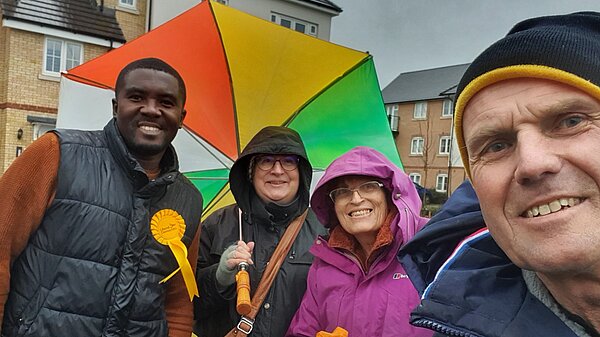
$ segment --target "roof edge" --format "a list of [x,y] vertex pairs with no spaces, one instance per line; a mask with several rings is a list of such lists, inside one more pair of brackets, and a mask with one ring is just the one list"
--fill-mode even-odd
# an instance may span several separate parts
[[436,70],[448,68],[463,66],[466,66],[470,64],[472,62],[466,62],[468,63],[464,63],[452,65],[443,66],[439,67],[427,68],[418,70],[414,70],[400,73],[399,76],[405,74],[410,74],[420,72]]
[[329,1],[332,5],[333,6],[328,6],[325,4],[317,1],[309,0],[286,0],[286,1],[294,3],[298,5],[315,9],[325,12],[332,15],[333,16],[338,16],[343,10],[343,9]]
[[[68,30],[63,27],[25,20],[13,17],[2,17],[2,26],[4,27],[36,33],[38,34],[55,36],[80,42],[115,48],[125,43],[124,39],[111,38],[107,36],[103,36],[99,34],[91,34],[88,32],[76,30]],[[45,31],[43,30],[48,29],[62,32],[63,34],[58,34],[52,31]],[[11,24],[7,22],[15,22],[18,24]],[[92,39],[102,40],[100,41],[96,41]],[[100,42],[105,40],[107,43]],[[72,36],[63,36],[65,35],[74,35]]]

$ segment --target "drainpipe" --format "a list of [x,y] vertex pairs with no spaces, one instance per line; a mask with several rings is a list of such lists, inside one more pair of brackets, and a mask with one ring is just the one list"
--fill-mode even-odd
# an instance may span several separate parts
[[146,23],[146,32],[150,31],[152,28],[151,20],[152,16],[152,10],[153,0],[147,0],[147,4]]
[[453,152],[454,136],[454,106],[455,96],[453,93],[452,95],[448,95],[445,97],[451,101],[453,110],[452,113],[451,121],[450,136],[450,149],[448,157],[448,179],[447,196],[449,197],[451,193],[452,187],[451,180],[452,174],[453,160],[452,156]]

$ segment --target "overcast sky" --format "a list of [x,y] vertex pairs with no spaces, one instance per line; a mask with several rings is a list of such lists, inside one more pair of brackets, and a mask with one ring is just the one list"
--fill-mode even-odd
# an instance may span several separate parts
[[401,73],[411,71],[471,62],[482,50],[506,34],[514,24],[526,18],[544,15],[567,13],[584,10],[600,11],[600,0],[331,0],[345,10],[332,21],[331,41],[340,44],[363,51],[368,51],[373,55],[380,83],[382,89]]
[[[373,55],[380,83],[382,89],[402,72],[412,71],[470,62],[485,48],[506,34],[515,23],[527,18],[544,15],[567,13],[584,10],[600,11],[600,0],[331,0],[343,9],[343,12],[332,20],[331,37],[332,42],[363,51],[368,51]],[[161,16],[171,17],[200,2],[200,0],[175,0],[155,3],[156,9],[153,13],[160,23],[167,19]]]

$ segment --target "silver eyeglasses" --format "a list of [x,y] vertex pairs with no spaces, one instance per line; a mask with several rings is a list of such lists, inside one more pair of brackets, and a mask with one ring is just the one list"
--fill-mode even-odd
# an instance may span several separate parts
[[383,184],[377,181],[370,181],[364,183],[353,189],[343,187],[337,188],[333,190],[329,193],[329,196],[333,202],[348,202],[352,199],[354,192],[358,192],[361,197],[365,197],[369,196],[383,188],[384,186]]
[[264,171],[271,170],[274,166],[276,162],[279,162],[282,167],[285,171],[293,171],[298,167],[299,157],[295,155],[261,155],[256,158],[255,162],[258,168]]

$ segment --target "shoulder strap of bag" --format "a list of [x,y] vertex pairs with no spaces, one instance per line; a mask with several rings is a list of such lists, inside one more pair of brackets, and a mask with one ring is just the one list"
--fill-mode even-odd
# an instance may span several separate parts
[[248,335],[252,330],[255,318],[282,264],[298,234],[302,225],[304,222],[308,212],[308,208],[288,226],[270,259],[259,283],[256,291],[251,301],[251,312],[246,316],[242,316],[240,322],[224,337],[243,337]]

